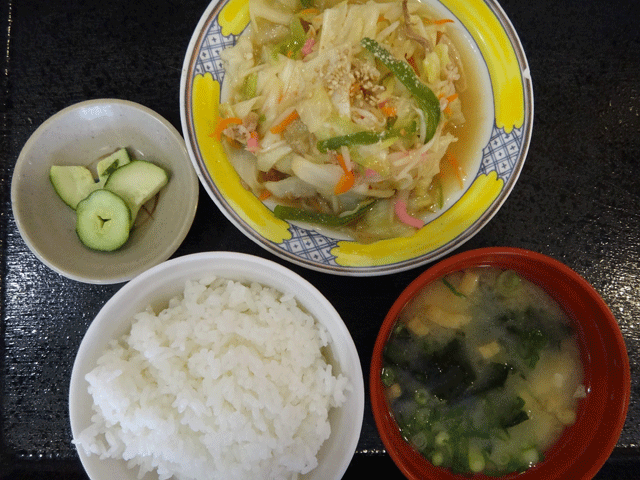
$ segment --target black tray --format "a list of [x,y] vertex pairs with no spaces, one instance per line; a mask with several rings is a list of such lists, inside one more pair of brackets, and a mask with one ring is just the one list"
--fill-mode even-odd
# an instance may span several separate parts
[[[12,215],[9,192],[13,168],[23,144],[43,121],[63,107],[86,99],[112,97],[135,101],[154,109],[180,129],[178,92],[183,59],[192,33],[207,4],[207,0],[162,0],[158,2],[12,0],[2,3],[0,17],[3,35],[1,88],[0,201],[1,336],[0,349],[0,478],[40,478],[45,470],[50,479],[86,478],[71,442],[68,414],[68,387],[74,355],[93,316],[121,285],[89,286],[59,276],[40,263],[21,240]],[[640,456],[639,352],[640,278],[640,37],[638,8],[626,1],[561,0],[529,2],[505,0],[501,4],[517,30],[529,60],[534,87],[535,111],[534,131],[529,156],[513,193],[492,221],[459,251],[488,246],[512,246],[530,249],[555,257],[583,275],[600,293],[615,314],[627,342],[632,368],[632,395],[627,422],[613,455],[596,478],[637,478]],[[377,331],[385,313],[401,290],[427,267],[375,278],[336,277],[286,264],[319,288],[341,313],[358,347],[365,376]],[[228,222],[201,188],[200,202],[193,228],[175,256],[206,250],[235,250],[283,262],[259,248]],[[378,468],[381,478],[402,478],[383,449],[367,402],[361,439],[347,478],[353,478],[371,467]]]

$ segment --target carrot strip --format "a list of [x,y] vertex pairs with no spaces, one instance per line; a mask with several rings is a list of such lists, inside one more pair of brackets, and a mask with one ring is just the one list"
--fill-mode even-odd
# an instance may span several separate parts
[[[446,97],[447,105],[443,110],[443,112],[450,116],[454,113],[452,111],[448,104],[452,102],[458,98],[458,94],[456,93]],[[439,99],[442,99],[444,97],[444,93],[439,96]]]
[[455,22],[451,19],[441,19],[437,20],[434,20],[430,21],[430,23],[436,25],[440,25],[448,23],[453,23]]
[[397,111],[395,107],[393,106],[389,106],[385,105],[381,107],[381,111],[388,117],[396,117],[397,115]]
[[261,191],[261,192],[258,198],[259,198],[259,200],[263,201],[267,199],[272,195],[270,191],[265,189],[266,190]]
[[283,132],[289,124],[290,124],[299,117],[297,110],[293,110],[282,122],[277,125],[272,127],[270,130],[271,133],[276,134]]
[[460,188],[464,188],[464,184],[462,176],[463,171],[458,162],[455,156],[453,155],[449,152],[447,152],[446,157],[446,158],[450,163],[454,170],[454,172],[457,178]]
[[334,192],[337,195],[344,193],[348,191],[353,187],[355,180],[355,176],[353,172],[347,170],[342,176],[338,182],[335,187]]
[[353,171],[349,170],[347,166],[344,158],[342,154],[337,154],[336,157],[337,160],[344,172],[341,178],[336,185],[334,192],[336,195],[346,192],[352,188],[355,182],[355,176]]
[[298,12],[298,16],[314,15],[318,15],[320,13],[318,9],[314,8],[308,8]]
[[214,130],[209,136],[215,138],[218,140],[220,140],[222,132],[228,127],[232,124],[242,124],[242,119],[235,117],[231,117],[227,118],[221,119]]
[[337,160],[342,169],[345,174],[349,172],[349,170],[346,165],[343,155],[339,154],[337,154],[336,157]]

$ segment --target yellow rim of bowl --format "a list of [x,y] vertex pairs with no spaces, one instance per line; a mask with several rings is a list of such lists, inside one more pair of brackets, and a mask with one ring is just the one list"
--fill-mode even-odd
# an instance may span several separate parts
[[[469,229],[483,217],[488,221],[506,198],[517,178],[523,161],[519,160],[520,166],[516,166],[505,190],[505,181],[494,171],[478,174],[462,197],[447,210],[410,237],[385,240],[367,244],[344,240],[336,241],[331,251],[338,269],[344,267],[348,274],[361,269],[397,266],[405,262],[407,268],[439,258],[435,254],[423,261],[419,260],[443,248],[458,237],[465,235],[469,238],[479,230],[469,233]],[[495,127],[509,134],[515,128],[522,128],[527,117],[532,118],[532,104],[526,109],[524,76],[529,76],[523,53],[517,54],[512,42],[519,42],[514,31],[507,32],[504,27],[511,28],[510,23],[498,5],[492,2],[493,9],[483,0],[441,0],[442,4],[462,23],[478,46],[486,63],[493,92],[493,104],[495,112]],[[275,218],[271,211],[254,195],[243,187],[239,177],[227,158],[220,141],[211,136],[219,119],[220,84],[211,73],[194,74],[191,89],[191,110],[194,136],[204,164],[221,197],[247,227],[268,242],[279,245],[292,239],[289,223]],[[239,35],[249,23],[249,0],[230,0],[218,10],[217,18],[223,36]],[[528,145],[529,132],[525,132],[527,138],[522,142],[520,158],[524,159]],[[217,19],[214,10],[212,20]],[[396,272],[404,268],[393,268]]]

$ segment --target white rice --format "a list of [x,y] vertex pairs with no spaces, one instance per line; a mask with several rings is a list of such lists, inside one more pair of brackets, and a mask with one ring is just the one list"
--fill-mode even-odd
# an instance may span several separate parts
[[226,279],[210,278],[186,283],[183,295],[170,300],[169,307],[156,314],[150,309],[135,316],[130,333],[111,343],[99,360],[96,368],[86,375],[95,413],[91,424],[73,441],[89,454],[126,460],[130,468],[139,467],[139,478],[156,469],[160,479],[283,479],[294,479],[316,467],[318,450],[330,434],[329,410],[343,404],[350,386],[347,378],[341,374],[334,375],[322,352],[330,340],[327,330],[299,307],[294,298],[258,284],[246,285]]

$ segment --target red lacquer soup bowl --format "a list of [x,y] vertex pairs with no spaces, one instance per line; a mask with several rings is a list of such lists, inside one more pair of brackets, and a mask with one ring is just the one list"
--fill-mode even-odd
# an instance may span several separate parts
[[[576,332],[584,371],[584,384],[588,395],[579,402],[575,423],[565,429],[558,441],[544,453],[544,460],[522,473],[515,473],[502,477],[523,480],[546,479],[590,479],[597,473],[610,455],[618,440],[626,418],[630,393],[630,376],[628,356],[624,341],[615,318],[596,290],[578,274],[565,265],[545,255],[521,249],[497,247],[480,249],[458,254],[438,263],[421,274],[403,291],[386,316],[375,344],[370,371],[370,390],[373,413],[380,436],[391,458],[408,479],[446,479],[467,478],[432,464],[403,439],[385,397],[381,376],[383,350],[403,306],[428,284],[448,274],[468,268],[484,266],[512,270],[544,290],[563,308]],[[495,478],[477,474],[474,479]]]

